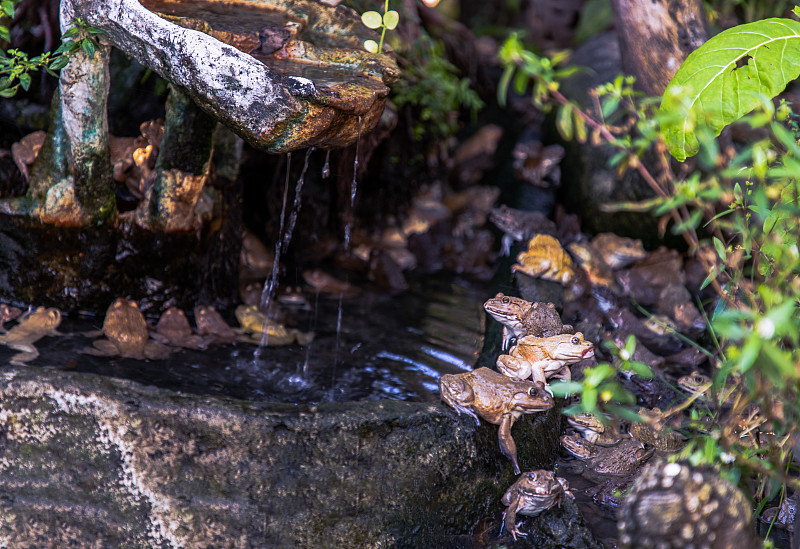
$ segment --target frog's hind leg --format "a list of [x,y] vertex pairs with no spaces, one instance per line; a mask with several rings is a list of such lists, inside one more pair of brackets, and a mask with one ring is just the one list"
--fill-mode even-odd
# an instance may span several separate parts
[[19,366],[24,365],[29,362],[35,360],[39,355],[38,350],[32,345],[18,344],[20,345],[9,345],[9,347],[22,352],[15,355],[10,359],[10,363]]
[[520,474],[520,470],[517,459],[517,452],[516,445],[511,435],[510,430],[514,420],[513,416],[509,414],[503,415],[503,417],[499,427],[498,438],[501,451],[505,456],[511,460],[515,474]]

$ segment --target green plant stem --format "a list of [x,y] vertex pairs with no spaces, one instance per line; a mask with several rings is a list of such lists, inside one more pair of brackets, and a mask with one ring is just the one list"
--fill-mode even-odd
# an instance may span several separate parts
[[[387,29],[385,24],[382,19],[381,29],[382,28],[380,40],[379,42],[378,53],[383,53],[383,46],[385,34]],[[389,7],[389,0],[385,0],[384,9],[384,13],[383,11],[384,17],[388,11]]]

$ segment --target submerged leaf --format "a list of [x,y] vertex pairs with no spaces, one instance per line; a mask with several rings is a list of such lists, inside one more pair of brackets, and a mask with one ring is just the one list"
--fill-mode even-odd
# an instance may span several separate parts
[[710,39],[687,58],[665,90],[660,110],[664,118],[661,130],[672,155],[681,161],[697,152],[699,146],[695,131],[696,125],[706,123],[717,136],[724,127],[781,92],[788,83],[800,76],[800,22],[790,19],[772,18],[738,26],[724,31]]

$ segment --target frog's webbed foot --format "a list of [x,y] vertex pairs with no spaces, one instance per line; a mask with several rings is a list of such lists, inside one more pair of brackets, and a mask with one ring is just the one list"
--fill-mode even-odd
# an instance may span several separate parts
[[496,362],[496,366],[499,372],[511,378],[520,379],[526,379],[531,375],[529,368],[526,368],[527,362],[509,355],[504,354],[499,356]]
[[517,452],[516,445],[511,435],[510,430],[514,420],[513,416],[510,414],[505,414],[502,419],[499,427],[498,436],[499,444],[501,451],[507,458],[511,460],[515,475],[521,474],[517,459]]
[[11,364],[19,366],[24,365],[29,362],[36,359],[39,355],[38,350],[33,345],[19,344],[14,345],[9,345],[10,348],[21,352],[13,356],[9,361]]
[[460,404],[456,403],[450,403],[456,410],[459,415],[463,412],[468,415],[472,416],[475,419],[476,425],[480,426],[480,421],[478,416],[469,408],[465,407]]
[[507,508],[503,514],[501,529],[501,535],[503,530],[508,531],[512,536],[515,541],[518,536],[526,538],[527,534],[519,530],[521,523],[516,523],[516,513],[509,508]]

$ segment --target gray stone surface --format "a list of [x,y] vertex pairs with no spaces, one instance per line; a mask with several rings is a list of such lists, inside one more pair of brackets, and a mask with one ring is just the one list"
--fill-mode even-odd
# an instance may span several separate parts
[[[499,452],[496,426],[476,423],[441,404],[388,401],[298,406],[238,401],[180,394],[117,379],[38,368],[6,368],[0,378],[0,545],[10,547],[433,547],[469,531],[477,521],[499,506],[499,498],[513,479],[510,464]],[[560,412],[556,409],[519,420],[513,429],[523,469],[550,467],[556,451]]]

